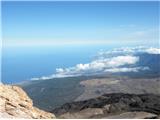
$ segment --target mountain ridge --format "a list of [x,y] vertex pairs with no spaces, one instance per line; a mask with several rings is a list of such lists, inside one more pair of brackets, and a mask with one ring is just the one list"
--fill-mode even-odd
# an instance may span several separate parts
[[[105,94],[99,97],[90,99],[88,100],[80,101],[69,103],[67,103],[58,108],[55,109],[49,112],[54,112],[57,117],[60,118],[72,118],[76,119],[81,118],[106,118],[110,117],[111,118],[116,116],[114,115],[121,115],[125,116],[129,114],[131,119],[132,114],[133,115],[139,115],[136,117],[141,118],[159,118],[160,116],[160,102],[159,104],[160,99],[160,95],[148,94],[131,94],[118,93],[114,93],[110,94]],[[88,115],[87,113],[88,111]]]

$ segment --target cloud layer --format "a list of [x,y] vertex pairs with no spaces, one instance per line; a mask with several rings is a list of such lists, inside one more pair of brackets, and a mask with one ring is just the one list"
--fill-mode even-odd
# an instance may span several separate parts
[[56,69],[56,74],[64,76],[65,75],[77,75],[75,76],[79,75],[90,74],[98,72],[104,72],[105,69],[112,68],[116,68],[121,66],[126,65],[134,64],[139,61],[139,58],[135,56],[118,56],[116,57],[103,59],[99,60],[95,60],[89,63],[85,64],[77,64],[76,66],[67,68],[60,68]]
[[156,48],[149,48],[145,50],[147,51],[146,52],[150,54],[160,54],[160,49]]
[[149,67],[132,67],[128,68],[125,67],[121,68],[116,68],[106,69],[105,72],[117,73],[118,72],[137,72],[145,70],[149,70]]
[[99,52],[98,52],[97,56],[100,57],[106,57],[107,54],[107,56],[111,54],[112,55],[117,55],[118,53],[118,55],[122,54],[126,55],[127,54],[134,54],[141,53],[156,54],[160,54],[160,48],[148,47],[143,46],[140,46],[136,47],[128,47],[116,48],[112,50],[104,51],[103,50]]
[[54,78],[64,77],[68,77],[86,75],[94,75],[98,73],[109,73],[128,72],[137,72],[142,71],[149,70],[149,67],[145,66],[134,66],[138,61],[139,63],[139,56],[136,54],[139,53],[158,54],[160,54],[160,49],[151,47],[150,48],[141,46],[138,47],[130,48],[129,47],[114,49],[111,51],[100,51],[96,57],[97,58],[89,63],[83,64],[81,63],[76,65],[72,67],[64,68],[58,68],[56,69],[56,73],[52,75],[45,77],[47,76],[44,76],[40,78],[32,78],[32,80],[37,80],[41,79],[42,80]]

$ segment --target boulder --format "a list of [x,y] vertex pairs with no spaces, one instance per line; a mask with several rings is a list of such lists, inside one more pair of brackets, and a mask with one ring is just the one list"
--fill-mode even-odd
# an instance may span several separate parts
[[55,118],[55,115],[52,113],[46,112],[37,108],[33,106],[33,102],[32,101],[23,90],[19,87],[18,86],[4,85],[1,84],[0,87],[0,114],[1,118],[22,118],[41,119],[39,118],[48,119]]

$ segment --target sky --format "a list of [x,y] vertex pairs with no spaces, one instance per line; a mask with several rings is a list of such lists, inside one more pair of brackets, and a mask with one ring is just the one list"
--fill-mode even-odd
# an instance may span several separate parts
[[2,35],[3,45],[5,48],[16,47],[41,46],[45,47],[52,46],[72,46],[79,45],[77,46],[90,45],[115,45],[115,44],[128,46],[129,45],[148,45],[155,46],[159,44],[159,23],[158,19],[159,11],[159,3],[157,2],[118,2],[32,2],[34,1],[26,2],[12,2],[2,1]]

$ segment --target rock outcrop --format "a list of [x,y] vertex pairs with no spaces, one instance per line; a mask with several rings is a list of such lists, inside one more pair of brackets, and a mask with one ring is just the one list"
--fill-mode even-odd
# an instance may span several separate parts
[[20,87],[8,85],[2,85],[1,83],[0,88],[0,114],[1,118],[23,118],[42,119],[50,119],[55,118],[54,114],[47,112],[41,110],[33,106],[32,100],[27,96],[27,95]]
[[149,94],[130,94],[118,93],[114,93],[112,94],[106,94],[99,97],[87,100],[74,102],[65,104],[62,106],[53,110],[52,112],[59,118],[72,118],[76,119],[81,118],[135,118],[139,119],[146,118],[159,118],[160,112],[160,97],[159,95]]

